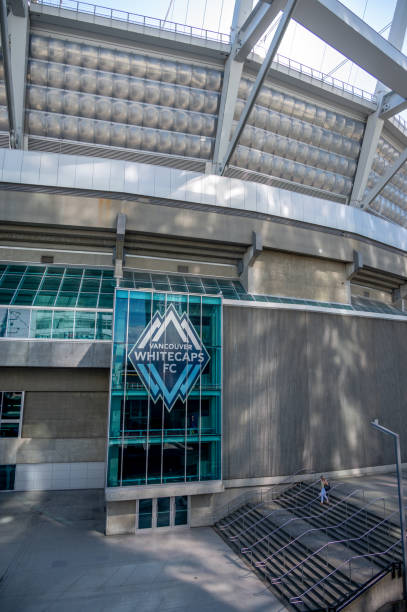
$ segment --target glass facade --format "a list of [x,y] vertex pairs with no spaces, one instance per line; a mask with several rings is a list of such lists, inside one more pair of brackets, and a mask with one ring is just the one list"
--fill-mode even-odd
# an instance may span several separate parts
[[[118,289],[116,293],[111,379],[109,446],[107,486],[144,485],[221,479],[221,298],[206,296],[163,293]],[[145,336],[150,324],[158,335],[168,316],[174,321],[179,321],[183,330],[190,324],[196,337],[195,342],[204,346],[209,358],[183,399],[180,394],[170,404],[165,394],[166,374],[173,366],[165,362],[173,357],[174,353],[163,353],[162,380],[153,367],[154,351],[154,333],[145,345],[148,363],[137,369],[129,357],[135,347]],[[156,381],[160,379],[164,391],[157,397]],[[191,370],[186,370],[186,379],[180,389],[187,385]],[[169,338],[171,320],[166,328]],[[141,376],[143,371],[150,372],[147,376]],[[166,509],[160,511],[165,516]]]
[[0,465],[0,490],[14,490],[15,475],[16,465]]
[[82,340],[99,340],[112,341],[112,311],[105,311],[70,309],[51,309],[17,308],[0,308],[0,338],[19,339],[49,339]]
[[24,393],[22,392],[5,391],[0,393],[0,438],[19,437],[21,434],[21,429]]

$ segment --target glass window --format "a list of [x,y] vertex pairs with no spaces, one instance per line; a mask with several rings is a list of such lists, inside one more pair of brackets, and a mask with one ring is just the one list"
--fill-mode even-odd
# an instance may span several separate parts
[[14,488],[15,475],[15,471],[16,465],[0,465],[0,490],[13,490]]
[[127,444],[123,445],[123,457],[122,478],[123,484],[132,485],[144,485],[146,480],[146,444],[140,443],[135,444]]
[[112,340],[112,313],[98,312],[96,322],[96,339],[103,340]]
[[12,303],[16,305],[32,305],[36,293],[35,291],[31,291],[19,290],[14,296]]
[[4,337],[6,336],[7,326],[7,316],[8,310],[5,308],[0,308],[0,337]]
[[55,303],[55,306],[60,307],[70,307],[74,308],[76,306],[77,298],[77,294],[78,293],[61,291],[59,293]]
[[31,313],[30,338],[51,338],[52,320],[52,310],[32,310]]
[[74,331],[74,311],[70,310],[63,311],[55,310],[53,319],[52,338],[59,338],[72,339],[74,336],[73,329]]
[[45,276],[41,285],[41,291],[53,291],[57,292],[61,281],[61,277],[59,276]]
[[23,396],[22,392],[3,391],[5,392],[0,392],[0,438],[18,437],[19,435],[22,416]]
[[19,420],[21,411],[22,403],[22,392],[4,392],[3,395],[1,418],[9,420]]
[[16,309],[9,308],[7,336],[13,338],[28,338],[29,336],[30,310]]
[[153,499],[145,499],[143,500],[139,500],[138,529],[152,528],[152,515]]
[[10,438],[8,437],[14,438],[18,437],[19,429],[19,425],[18,423],[2,421],[0,423],[0,438]]
[[75,339],[95,339],[95,328],[96,312],[90,312],[76,311],[75,328]]
[[166,497],[162,498],[157,498],[157,527],[164,527],[170,525],[170,497]]
[[31,275],[25,275],[20,288],[26,290],[31,290],[36,291],[38,288],[40,284],[41,280],[41,276]]
[[[116,463],[111,462],[111,469],[108,482],[126,485],[183,482],[220,478],[221,390],[221,298],[120,289],[116,289],[111,386],[110,439],[119,445]],[[205,337],[204,344],[211,358],[201,376],[196,381],[187,398],[181,395],[168,410],[159,387],[166,384],[167,379],[162,364],[150,369],[149,358],[145,358],[143,377],[144,383],[128,356],[134,345],[139,341],[152,320],[158,331],[162,324],[156,314],[163,316],[170,305],[180,317],[187,314],[197,335]],[[182,338],[186,328],[181,326],[181,334],[176,320],[169,316],[165,329],[169,328],[171,335],[156,333],[157,346],[153,350],[173,350],[165,347],[166,342],[175,347],[175,351],[185,351],[177,334]],[[171,381],[167,384],[185,386],[188,377],[181,364],[178,370],[180,380]],[[146,336],[145,348],[150,352],[150,336]],[[172,392],[167,389],[167,397]],[[133,277],[140,278],[137,272]]]
[[99,296],[98,308],[113,308],[113,295],[111,294],[102,294],[102,292]]
[[99,291],[100,283],[100,279],[86,278],[82,281],[82,284],[81,291],[91,293],[98,293]]
[[188,523],[188,496],[176,496],[175,499],[175,511],[174,524],[175,526],[180,525],[184,525]]
[[34,305],[37,306],[52,306],[54,305],[57,294],[56,292],[48,291],[39,291],[36,296],[34,301]]
[[0,303],[6,305],[10,304],[11,301],[14,294],[14,290],[6,289],[2,289],[1,287],[0,292]]
[[96,293],[81,293],[78,298],[77,305],[78,308],[95,308],[97,305],[98,298],[98,294]]
[[78,292],[80,287],[81,279],[82,278],[76,277],[71,277],[65,276],[61,287],[61,291],[68,292]]

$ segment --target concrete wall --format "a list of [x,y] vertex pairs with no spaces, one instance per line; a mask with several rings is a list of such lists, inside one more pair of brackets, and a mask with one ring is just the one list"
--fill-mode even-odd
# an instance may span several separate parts
[[256,260],[252,269],[250,290],[254,293],[260,293],[324,301],[349,303],[349,284],[346,277],[346,265],[340,262],[311,257],[297,255],[274,251],[263,251]]
[[402,434],[403,461],[407,456],[407,413],[405,409],[407,382],[405,375],[407,364],[407,323],[403,322],[306,312],[284,311],[228,306],[224,308],[223,479],[231,481],[239,479],[242,487],[247,479],[293,474],[303,466],[321,472],[395,463],[392,442],[372,430],[368,422],[375,418]]
[[25,396],[22,437],[18,439],[12,438],[3,440],[0,449],[0,463],[25,464],[86,462],[104,462],[106,445],[109,371],[101,369],[63,368],[0,368],[0,389],[19,391],[25,391]]

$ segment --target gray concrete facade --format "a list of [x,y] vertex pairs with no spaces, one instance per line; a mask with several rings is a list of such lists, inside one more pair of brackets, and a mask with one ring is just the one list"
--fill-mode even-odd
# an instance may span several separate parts
[[224,310],[223,463],[223,480],[250,479],[291,474],[304,467],[323,472],[389,464],[394,461],[393,448],[371,433],[369,421],[376,417],[392,429],[401,433],[402,445],[406,449],[407,418],[404,408],[407,389],[404,373],[407,366],[407,358],[404,348],[407,337],[407,323],[328,315],[308,312],[297,313],[251,308],[235,308],[226,306]]

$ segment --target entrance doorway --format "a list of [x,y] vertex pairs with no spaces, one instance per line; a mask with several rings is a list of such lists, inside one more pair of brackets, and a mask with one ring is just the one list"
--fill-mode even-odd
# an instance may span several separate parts
[[185,526],[189,524],[189,500],[188,496],[178,496],[174,497],[151,498],[138,500],[138,506],[136,520],[136,530],[163,528],[165,527],[170,528],[180,526]]

